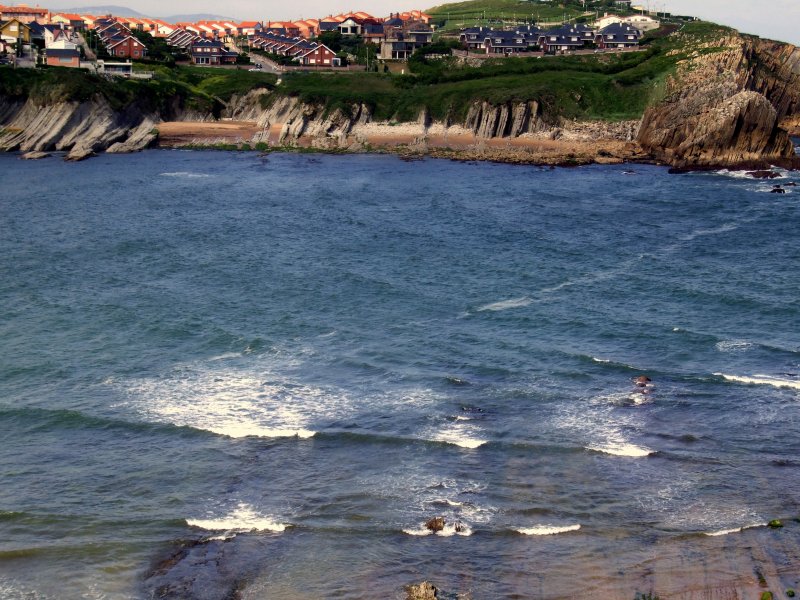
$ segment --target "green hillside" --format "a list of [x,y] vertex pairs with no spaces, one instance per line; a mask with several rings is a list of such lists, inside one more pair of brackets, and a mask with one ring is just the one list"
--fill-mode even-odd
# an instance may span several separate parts
[[495,25],[499,23],[560,22],[577,18],[584,13],[580,7],[561,2],[545,2],[530,0],[470,0],[462,2],[443,4],[424,11],[434,17],[438,30],[449,30],[458,29],[463,27]]
[[[537,101],[542,108],[542,116],[553,123],[561,118],[593,119],[611,121],[640,118],[648,105],[663,98],[665,78],[673,72],[678,61],[693,54],[700,44],[723,32],[723,28],[711,24],[698,22],[686,25],[680,35],[650,38],[640,52],[617,54],[547,57],[543,58],[512,58],[488,60],[481,66],[466,66],[451,60],[428,60],[416,56],[409,64],[412,75],[364,73],[339,74],[311,73],[287,74],[265,102],[269,102],[277,96],[295,96],[304,101],[323,105],[329,110],[341,109],[347,113],[354,104],[363,103],[369,106],[376,119],[395,121],[415,120],[423,109],[428,110],[434,119],[459,121],[464,118],[472,103],[482,101],[494,103]],[[717,50],[705,47],[704,53]]]

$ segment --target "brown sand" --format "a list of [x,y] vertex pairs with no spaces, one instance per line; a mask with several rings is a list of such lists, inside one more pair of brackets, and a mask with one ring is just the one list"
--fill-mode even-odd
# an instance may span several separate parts
[[[401,124],[394,126],[368,124],[357,128],[344,140],[324,140],[303,136],[292,144],[300,148],[341,149],[398,153],[403,156],[428,156],[464,160],[482,160],[528,164],[559,165],[598,163],[610,164],[627,161],[646,160],[647,157],[635,143],[614,139],[589,139],[575,136],[552,139],[545,133],[534,136],[528,135],[515,138],[478,138],[470,131],[457,127],[446,129],[437,126],[427,130],[416,124]],[[220,144],[240,144],[265,141],[272,146],[279,146],[283,123],[273,123],[265,132],[253,121],[228,121],[224,122],[166,122],[159,125],[159,146],[166,147],[209,146]]]
[[177,147],[201,143],[210,140],[215,140],[221,143],[230,143],[245,142],[251,140],[260,130],[255,122],[243,121],[215,121],[213,122],[164,122],[158,125],[159,137],[159,145],[163,147]]

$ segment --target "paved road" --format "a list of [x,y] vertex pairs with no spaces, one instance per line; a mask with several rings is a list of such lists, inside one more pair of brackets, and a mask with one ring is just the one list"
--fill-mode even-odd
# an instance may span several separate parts
[[[249,53],[251,61],[255,64],[261,65],[262,71],[272,73],[279,74],[283,72],[278,68],[276,64],[269,60],[254,53]],[[228,43],[233,50],[241,54],[243,51],[238,47],[234,41]]]

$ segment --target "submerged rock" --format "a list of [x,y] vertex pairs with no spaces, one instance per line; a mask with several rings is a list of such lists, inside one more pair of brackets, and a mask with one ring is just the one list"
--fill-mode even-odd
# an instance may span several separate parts
[[771,170],[758,170],[754,171],[750,171],[746,173],[748,176],[759,179],[772,179],[780,177],[780,174],[775,172]]

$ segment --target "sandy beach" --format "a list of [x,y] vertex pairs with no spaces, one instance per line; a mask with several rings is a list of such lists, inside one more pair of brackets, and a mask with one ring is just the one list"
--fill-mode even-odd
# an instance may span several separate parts
[[609,164],[646,160],[647,156],[635,142],[614,138],[596,138],[593,131],[576,132],[568,130],[544,131],[512,138],[483,138],[462,127],[455,126],[447,128],[437,124],[427,128],[415,123],[390,124],[384,123],[371,123],[358,125],[346,136],[321,136],[303,135],[289,145],[280,139],[285,126],[281,123],[272,123],[263,131],[255,121],[229,121],[225,122],[164,122],[159,125],[159,147],[196,147],[224,145],[253,145],[260,142],[276,147],[316,148],[322,150],[340,149],[353,152],[374,151],[416,156],[422,155],[463,160],[488,160],[505,162],[553,165],[586,164],[590,163]]

